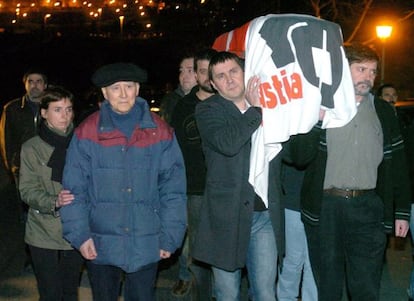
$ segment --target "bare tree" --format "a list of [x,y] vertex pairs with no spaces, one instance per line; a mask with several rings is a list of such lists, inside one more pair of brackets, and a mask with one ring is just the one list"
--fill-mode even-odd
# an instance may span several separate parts
[[[368,17],[374,15],[377,9],[381,8],[384,3],[380,4],[376,3],[372,0],[309,0],[309,4],[311,5],[314,15],[320,18],[322,18],[341,24],[344,31],[344,43],[348,44],[354,41],[357,37],[361,39],[360,33],[364,23]],[[414,8],[406,3],[404,5],[403,1],[393,0],[395,1],[387,1],[387,5],[390,7],[401,7],[403,11],[398,13],[402,15],[394,22],[399,23],[407,20],[414,15]],[[359,41],[366,44],[372,43],[376,38],[376,36],[364,39]],[[375,8],[374,4],[378,4]]]
[[385,45],[378,40],[373,27],[378,18],[384,17],[389,18],[396,30],[401,32],[395,34],[396,38],[387,43],[387,54],[386,81],[394,83],[398,88],[401,99],[408,97],[412,97],[413,93],[412,88],[411,76],[414,72],[414,58],[411,53],[413,48],[413,43],[411,37],[413,33],[413,29],[414,2],[405,0],[304,0],[312,10],[312,14],[318,17],[340,24],[343,32],[344,40],[345,45],[356,41],[371,46],[379,52],[380,48],[383,52]]

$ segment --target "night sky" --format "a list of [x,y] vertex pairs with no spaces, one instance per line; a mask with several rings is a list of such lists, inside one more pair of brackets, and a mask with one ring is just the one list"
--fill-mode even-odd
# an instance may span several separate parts
[[[52,83],[62,85],[74,92],[79,102],[83,102],[87,91],[91,88],[90,76],[97,67],[103,64],[121,60],[133,62],[147,69],[149,73],[149,81],[143,88],[143,93],[157,97],[162,97],[166,83],[177,84],[177,66],[181,55],[186,51],[210,46],[216,36],[248,21],[255,17],[269,13],[301,13],[314,14],[309,1],[303,0],[256,1],[240,0],[235,6],[233,1],[217,1],[210,1],[210,11],[216,10],[215,15],[206,10],[187,9],[187,11],[179,13],[166,11],[158,15],[158,30],[163,31],[163,37],[145,40],[127,39],[128,34],[133,34],[137,32],[132,22],[124,25],[124,39],[119,39],[119,24],[116,19],[109,29],[113,31],[112,38],[91,38],[88,34],[92,27],[79,28],[71,32],[62,31],[62,35],[56,35],[57,30],[53,30],[21,35],[16,35],[9,33],[0,33],[0,102],[4,103],[11,99],[22,95],[24,91],[21,79],[23,73],[31,66],[41,66],[48,74]],[[407,21],[397,23],[392,38],[387,44],[387,81],[393,81],[407,95],[414,93],[411,89],[414,69],[414,62],[411,54],[413,47],[412,39],[413,17]],[[405,0],[390,1],[376,1],[356,38],[365,41],[375,34],[375,23],[381,17],[386,15],[396,21],[414,6]],[[341,5],[341,11],[336,20],[343,28],[345,39],[349,36],[357,20],[355,16],[347,12],[345,7]],[[347,2],[353,5],[352,12],[357,14],[356,5],[361,6],[361,1],[337,1],[342,3]],[[369,44],[379,50],[382,45],[375,39]],[[326,10],[322,12],[331,19],[330,11]],[[188,7],[195,1],[186,1]]]

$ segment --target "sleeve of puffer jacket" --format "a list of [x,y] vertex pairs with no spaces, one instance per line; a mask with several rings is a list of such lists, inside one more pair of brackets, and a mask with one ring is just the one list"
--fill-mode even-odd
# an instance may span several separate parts
[[91,168],[90,164],[91,160],[88,158],[88,154],[85,150],[87,142],[79,140],[75,133],[67,151],[66,160],[63,176],[63,188],[70,190],[75,197],[74,201],[70,204],[61,208],[60,210],[62,222],[64,238],[70,242],[72,246],[78,249],[85,241],[91,237],[88,218],[89,216],[89,203],[87,194]]
[[181,246],[186,227],[186,179],[184,163],[181,151],[175,136],[165,144],[160,159],[161,160],[158,186],[160,197],[160,210],[161,228],[160,245],[161,249],[172,252]]

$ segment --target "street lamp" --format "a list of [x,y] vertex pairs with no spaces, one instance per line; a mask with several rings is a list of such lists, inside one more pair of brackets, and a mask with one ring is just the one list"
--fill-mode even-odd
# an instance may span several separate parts
[[51,19],[51,15],[52,14],[48,13],[44,15],[43,20],[43,25],[42,34],[44,35],[46,32],[47,21],[50,17]]
[[124,18],[125,18],[122,14],[120,17],[119,15],[120,29],[120,35],[122,41],[123,38],[123,30]]
[[125,18],[122,14],[120,17],[119,15],[120,29],[120,58],[122,61],[123,55],[123,34],[124,18]]
[[48,20],[51,16],[52,15],[48,13],[47,15],[46,13],[43,19],[44,24],[45,28],[47,23],[47,18]]
[[381,67],[381,84],[384,84],[385,64],[385,42],[391,35],[393,27],[389,25],[378,25],[380,26],[376,26],[376,29],[377,37],[381,40],[382,44],[382,48]]

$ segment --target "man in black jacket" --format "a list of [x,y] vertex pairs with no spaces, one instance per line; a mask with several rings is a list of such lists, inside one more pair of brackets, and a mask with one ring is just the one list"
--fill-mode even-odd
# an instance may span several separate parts
[[[240,58],[230,52],[219,52],[210,60],[209,71],[210,81],[218,93],[197,105],[195,115],[202,142],[207,168],[205,196],[200,213],[200,220],[196,228],[195,242],[192,254],[194,258],[212,265],[215,284],[214,289],[216,300],[239,300],[241,269],[247,265],[251,297],[255,300],[275,300],[275,286],[277,263],[277,249],[271,209],[272,205],[266,206],[260,197],[256,195],[252,186],[248,181],[251,143],[251,136],[260,125],[262,120],[262,113],[258,97],[248,102],[245,95],[243,63]],[[248,88],[259,82],[249,81]]]
[[23,82],[26,90],[26,94],[20,98],[12,100],[4,106],[0,124],[0,151],[5,164],[6,169],[13,175],[17,183],[17,177],[19,172],[20,160],[20,153],[21,145],[27,140],[37,134],[37,129],[40,122],[39,111],[39,105],[40,97],[46,88],[48,83],[47,76],[41,71],[33,69],[26,72],[23,77]]
[[[15,198],[18,200],[17,205],[19,218],[23,226],[26,216],[27,206],[20,199],[20,195],[18,191],[18,181],[20,162],[20,151],[23,143],[37,134],[38,126],[40,123],[39,106],[40,98],[48,83],[47,77],[43,71],[36,69],[31,69],[24,74],[23,78],[23,82],[26,92],[24,96],[10,101],[4,106],[0,122],[0,150],[3,162],[2,167],[10,177],[7,191],[15,192]],[[26,266],[30,263],[30,255],[26,249],[26,259],[20,253],[21,250],[11,250],[15,256],[26,260]],[[24,231],[19,231],[19,237],[14,237],[15,241],[21,242],[20,247],[23,243]],[[9,196],[13,196],[12,192]]]
[[198,85],[192,89],[190,93],[183,97],[176,105],[172,115],[171,124],[175,131],[185,162],[187,181],[187,206],[188,220],[187,235],[182,249],[182,253],[179,258],[180,267],[179,272],[179,279],[173,287],[172,292],[174,296],[182,296],[189,292],[191,285],[194,274],[198,295],[198,301],[211,300],[210,272],[208,267],[196,262],[191,263],[191,246],[194,239],[194,227],[198,223],[201,205],[202,205],[205,185],[206,171],[205,163],[201,145],[201,140],[194,115],[195,111],[196,105],[215,94],[209,80],[208,71],[209,61],[216,51],[211,49],[206,49],[196,54],[194,58],[194,68]]

